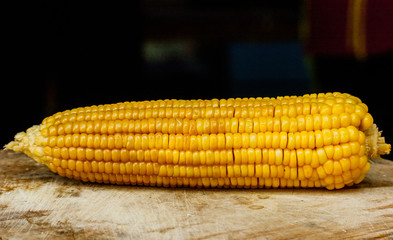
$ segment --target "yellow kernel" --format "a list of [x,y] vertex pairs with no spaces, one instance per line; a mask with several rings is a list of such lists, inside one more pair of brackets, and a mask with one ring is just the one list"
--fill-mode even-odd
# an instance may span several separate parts
[[276,178],[278,173],[277,168],[277,166],[275,165],[270,165],[270,177],[272,178]]
[[356,169],[359,167],[360,159],[361,158],[357,155],[354,155],[349,158],[350,162],[350,168],[351,170]]
[[304,164],[306,165],[310,165],[312,160],[312,150],[310,149],[306,149],[302,150],[304,151]]
[[331,115],[332,123],[332,128],[338,128],[342,125],[341,124],[340,120],[339,115]]
[[294,133],[292,132],[297,132],[298,128],[297,125],[298,127],[297,119],[294,117],[293,117],[289,119],[289,127],[288,132]]
[[295,144],[295,149],[297,149],[301,148],[301,134],[300,132],[296,132],[295,134],[294,132]]
[[280,132],[273,132],[271,138],[272,140],[272,144],[271,142],[272,146],[270,147],[274,148],[278,148],[280,145]]
[[85,148],[77,148],[77,159],[82,161],[86,159],[86,153]]
[[242,133],[241,136],[242,148],[249,148],[250,144],[250,134],[248,133]]
[[288,133],[287,136],[288,140],[287,141],[287,148],[290,149],[294,149],[296,145],[295,141],[295,137],[294,133]]
[[334,161],[333,166],[333,170],[332,174],[336,176],[339,175],[343,174],[342,173],[342,168],[340,162],[336,161]]
[[330,115],[322,115],[321,120],[322,124],[321,122],[321,129],[331,129],[332,127],[332,119]]
[[317,129],[314,133],[315,143],[315,147],[318,148],[323,147],[324,145],[324,140],[322,131],[318,130]]
[[335,186],[339,186],[339,188],[341,188],[345,185],[343,185],[344,180],[342,176],[340,175],[336,175],[335,174],[334,179]]
[[242,135],[240,133],[236,133],[234,134],[233,135],[233,148],[237,149],[240,148],[241,148],[242,144]]
[[265,147],[269,149],[270,148],[272,148],[272,133],[270,132],[266,132],[265,135]]
[[338,104],[333,104],[332,109],[332,114],[338,115],[344,112],[345,110],[345,106],[344,104],[336,103]]
[[158,177],[159,176],[163,176],[161,177],[166,176],[167,176],[167,169],[166,165],[161,165],[159,169]]
[[342,145],[337,145],[335,146],[334,147],[334,151],[333,158],[334,160],[338,160],[342,158],[343,156],[343,150],[341,146]]
[[274,118],[272,116],[268,116],[266,119],[266,123],[267,131],[272,132],[273,132],[274,126]]
[[283,159],[283,153],[282,149],[276,149],[275,152],[275,165],[279,166],[282,165]]
[[309,131],[313,131],[314,129],[314,124],[313,115],[306,115],[306,119],[304,120],[306,120],[305,125],[306,123],[306,128],[305,130]]
[[[61,158],[61,148],[57,147],[56,147],[52,149],[51,148],[52,152],[51,153],[54,158]],[[48,147],[45,147],[44,150],[46,153],[45,149]],[[48,155],[50,155],[49,153]]]
[[297,166],[302,167],[304,165],[305,159],[304,150],[302,149],[297,149]]
[[334,146],[332,145],[328,145],[330,146],[325,146],[324,148],[326,155],[328,159],[332,159],[334,154]]
[[[220,149],[224,149],[225,147],[225,135],[221,133],[217,134],[217,148]],[[254,148],[256,147],[255,145]]]
[[285,149],[287,146],[287,133],[285,132],[280,132],[279,141],[279,145],[278,147],[282,149]]
[[[57,139],[57,144],[56,142],[57,147],[64,147],[65,145],[65,141],[64,136],[58,136]],[[49,145],[51,145],[51,136],[49,139]]]
[[305,116],[301,115],[300,115],[296,117],[297,121],[297,125],[298,131],[302,131],[306,130],[306,121]]
[[316,170],[317,170],[317,173],[320,179],[325,179],[326,177],[327,176],[323,166],[319,166]]
[[81,161],[76,161],[75,164],[75,170],[78,172],[82,172],[83,170],[83,162]]
[[342,156],[344,157],[348,157],[352,155],[351,147],[350,144],[346,143],[347,144],[343,144],[341,145],[342,149]]
[[92,172],[92,169],[91,162],[87,161],[85,161],[84,160],[83,165],[84,172],[88,173]]
[[350,142],[349,144],[351,149],[351,153],[354,154],[358,154],[360,150],[361,147],[360,146],[359,142]]
[[324,148],[318,148],[316,152],[317,152],[319,164],[322,165],[328,160],[326,159],[328,159]]
[[358,166],[360,169],[364,167],[368,161],[368,160],[367,156],[363,155],[365,156],[361,156],[359,159],[359,166]]
[[290,151],[289,162],[289,166],[292,168],[296,168],[298,166],[297,159],[296,150],[292,150]]
[[364,117],[367,113],[368,109],[367,110],[364,106],[366,105],[359,105],[359,104],[355,106],[355,113],[358,114],[358,115],[362,120]]
[[111,161],[112,154],[111,151],[112,150],[106,149],[102,151],[103,155],[103,160],[106,161]]
[[324,146],[331,145],[333,141],[333,135],[331,130],[329,129],[323,129],[322,132],[323,140],[323,144]]
[[351,118],[350,114],[349,114],[345,112],[344,112],[339,115],[340,121],[340,126],[342,127],[346,127],[350,125],[351,123]]
[[284,173],[283,178],[288,179],[290,178],[290,175],[291,171],[289,166],[285,166],[284,169]]
[[303,168],[304,176],[306,178],[310,178],[312,176],[313,172],[313,168],[309,165],[305,165]]
[[237,133],[238,131],[238,119],[236,118],[232,118],[230,124],[230,129],[231,131],[229,132],[233,133]]
[[341,166],[343,172],[349,171],[350,170],[350,166],[351,164],[349,159],[347,158],[343,158],[339,160],[339,162]]
[[69,157],[71,159],[77,159],[77,152],[76,148],[72,147],[68,149]]
[[283,165],[279,165],[278,167],[277,165],[277,178],[282,178],[284,175],[284,166]]
[[351,125],[357,127],[359,127],[361,123],[361,120],[358,114],[356,113],[351,113],[350,115],[351,121]]
[[315,135],[313,131],[307,133],[308,137],[308,148],[313,149],[315,148]]
[[298,180],[304,181],[302,180],[306,180],[305,179],[304,169],[303,168],[299,168],[298,171],[298,178],[297,176]]
[[68,169],[72,171],[76,169],[76,161],[74,160],[68,160],[68,164],[66,165],[68,165]]
[[350,134],[347,128],[340,128],[339,131],[340,137],[340,141],[341,143],[345,143],[349,141],[350,139]]
[[316,168],[320,165],[319,162],[317,151],[313,150],[312,151],[311,162],[310,164],[312,168]]
[[204,150],[208,150],[210,146],[210,135],[206,134],[203,134],[202,137],[202,149]]
[[371,167],[370,163],[367,162],[361,170],[361,174],[366,174],[369,170]]
[[313,130],[317,130],[322,129],[322,119],[321,115],[317,114],[315,115],[313,115],[314,120],[313,123]]
[[271,148],[271,149],[268,150],[268,163],[271,165],[275,163],[275,159],[276,155],[275,150]]
[[289,130],[290,125],[290,121],[288,116],[282,116],[281,119],[281,131],[284,132],[288,132]]
[[[333,184],[334,182],[334,176],[330,175],[327,175],[324,180],[327,185],[326,187],[328,188],[328,186]],[[334,184],[333,187],[334,189]]]
[[297,168],[290,168],[290,179],[294,180],[297,179],[298,173]]
[[308,136],[308,132],[304,131],[303,130],[300,134],[301,142],[301,147],[304,148],[308,148],[309,142],[308,143],[309,138]]
[[362,121],[361,122],[360,128],[363,132],[364,131],[370,128],[373,124],[373,118],[370,113],[366,113]]
[[109,174],[112,173],[113,169],[112,166],[113,168],[112,162],[106,162],[104,167],[105,169],[105,173]]
[[71,147],[72,145],[72,135],[69,134],[65,136],[64,141],[64,146],[67,147]]
[[328,175],[333,173],[333,171],[334,165],[332,160],[330,160],[326,161],[323,165],[324,171],[325,169],[326,174],[328,174]]
[[326,104],[322,104],[320,110],[320,114],[325,115],[330,115],[332,113],[332,109],[330,105]]
[[[254,164],[256,160],[255,150],[251,148],[247,149],[248,150],[244,149],[247,156],[245,156],[247,159],[247,163]],[[226,156],[225,153],[224,155]]]
[[270,176],[270,168],[268,164],[263,164],[262,167],[262,177],[265,178],[269,178]]

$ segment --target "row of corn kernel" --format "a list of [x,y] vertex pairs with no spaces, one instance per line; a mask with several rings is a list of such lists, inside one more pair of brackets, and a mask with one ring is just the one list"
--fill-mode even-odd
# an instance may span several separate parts
[[195,150],[246,148],[283,148],[281,149],[317,148],[330,145],[336,145],[346,143],[357,143],[361,145],[365,143],[365,134],[353,127],[346,128],[317,130],[318,131],[305,131],[292,133],[282,132],[239,133],[228,133],[193,135],[152,133],[148,134],[122,134],[118,133],[113,135],[102,134],[71,134],[56,136],[51,136],[47,138],[39,138],[39,145],[53,147],[83,147],[99,149],[119,149],[123,148],[128,149],[151,149],[155,148],[160,149]]
[[336,161],[345,158],[352,158],[352,156],[364,156],[364,147],[351,149],[348,155],[339,144],[334,148],[327,147],[315,149],[299,149],[295,150],[283,149],[264,149],[254,148],[229,150],[225,150],[187,151],[157,149],[145,150],[129,150],[123,149],[119,150],[79,148],[54,148],[50,150],[45,150],[48,155],[58,159],[88,160],[124,162],[131,161],[143,161],[165,163],[181,163],[198,165],[199,164],[205,164],[209,165],[216,164],[225,164],[234,162],[237,163],[266,163],[279,165],[282,163],[293,167],[311,164],[314,168],[324,163],[330,159]]
[[[193,100],[178,100],[174,99],[158,100],[120,103],[111,105],[109,109],[121,109],[123,108],[138,109],[164,107],[225,107],[231,106],[238,107],[259,106],[269,104],[275,105],[282,104],[290,104],[301,103],[333,101],[335,103],[352,103],[356,104],[361,102],[359,98],[347,94],[335,93],[334,94],[328,93],[326,94],[308,94],[301,96],[289,96],[273,98],[266,97],[248,98],[238,98],[202,100],[201,99]],[[102,105],[98,108],[103,108],[108,107],[107,105]]]
[[245,177],[282,178],[295,180],[296,179],[302,180],[309,178],[312,180],[319,180],[316,171],[314,171],[315,175],[312,174],[306,177],[302,168],[297,169],[293,168],[263,164],[253,165],[255,164],[249,164],[221,166],[191,166],[149,163],[129,163],[125,164],[113,163],[108,162],[104,164],[99,162],[95,162],[73,166],[72,163],[65,164],[64,163],[57,167],[54,163],[51,167],[59,172],[63,170],[91,173],[122,174],[137,175],[154,175],[159,176],[196,178],[205,177]]
[[[71,171],[67,169],[56,168],[51,170],[60,174],[59,175],[65,176],[79,180],[101,183],[111,184],[128,185],[162,186],[167,187],[186,187],[227,188],[293,188],[291,187],[314,188],[325,187],[328,189],[339,189],[347,185],[353,185],[352,180],[347,183],[338,181],[338,183],[334,183],[334,177],[332,182],[332,178],[328,178],[329,185],[326,183],[324,179],[318,180],[310,180],[306,179],[302,180],[297,179],[275,178],[251,177],[230,177],[216,178],[210,177],[198,178],[176,177],[164,177],[153,175],[134,175],[122,174],[90,173]],[[355,182],[359,182],[365,177],[361,174]]]
[[[323,181],[299,180],[272,178],[243,177],[221,178],[197,178],[175,177],[145,176],[147,175],[122,175],[108,174],[94,173],[82,174],[78,175],[76,172],[77,177],[70,175],[62,174],[65,176],[88,182],[86,181],[109,184],[128,185],[174,187],[223,188],[300,188],[298,187],[307,188],[316,188],[325,187],[326,185]],[[341,185],[337,185],[337,188],[341,188]]]
[[86,165],[90,161],[103,162],[103,164],[107,162],[119,162],[123,163],[130,162],[148,162],[164,164],[197,165],[214,165],[237,164],[259,164],[280,165],[294,167],[301,167],[307,165],[316,168],[323,164],[328,175],[332,172],[338,161],[344,170],[362,167],[367,163],[367,157],[359,152],[348,156],[341,156],[341,158],[334,158],[339,154],[334,154],[332,158],[328,157],[325,148],[320,148],[315,150],[307,149],[290,150],[286,149],[244,149],[213,151],[209,150],[192,152],[191,151],[163,150],[151,149],[153,150],[103,150],[99,149],[95,150],[91,149],[76,148],[54,148],[50,156],[53,157],[53,163],[57,166],[65,164],[69,161],[73,164],[84,161]]
[[258,107],[223,107],[181,108],[158,108],[136,109],[123,109],[111,111],[82,112],[65,114],[69,112],[58,113],[44,120],[43,123],[50,123],[55,125],[67,122],[97,120],[138,119],[140,120],[148,118],[187,118],[187,119],[228,117],[245,118],[251,118],[263,116],[271,116],[280,117],[282,116],[295,117],[300,115],[319,114],[327,115],[334,114],[338,115],[342,113],[352,114],[355,113],[362,119],[368,110],[366,105],[345,103],[335,104],[331,106],[324,103],[318,103],[306,104],[280,105],[275,106],[269,105]]
[[150,175],[177,177],[247,177],[282,178],[295,180],[296,179],[302,180],[306,179],[315,180],[324,179],[329,184],[334,183],[349,183],[361,175],[366,174],[370,167],[368,162],[353,169],[349,168],[345,169],[341,162],[337,162],[333,169],[329,171],[325,165],[314,169],[307,165],[302,167],[294,168],[287,166],[280,165],[278,166],[266,164],[239,164],[231,165],[195,166],[175,165],[169,164],[149,163],[141,162],[129,163],[95,162],[84,162],[71,160],[67,161],[63,160],[59,165],[55,162],[49,167],[52,169],[59,169],[88,173],[92,172],[96,173],[117,174]]
[[73,114],[95,112],[103,112],[127,109],[168,108],[191,107],[197,108],[204,107],[251,107],[256,106],[258,107],[268,105],[291,105],[297,103],[307,103],[314,102],[325,103],[329,105],[332,105],[336,103],[350,103],[350,104],[363,106],[367,113],[367,106],[364,104],[357,98],[348,94],[318,94],[318,98],[315,96],[311,96],[306,94],[306,95],[298,97],[297,96],[273,98],[247,98],[227,99],[216,100],[218,99],[208,100],[162,100],[154,101],[128,102],[87,107],[82,107],[57,113],[52,117],[45,119],[44,122],[60,118],[67,115]]
[[[211,106],[215,107],[232,106],[236,107],[239,106],[243,107],[248,106],[253,106],[261,104],[289,104],[311,102],[323,102],[327,100],[325,99],[333,100],[337,103],[360,103],[361,101],[356,97],[352,96],[348,94],[334,93],[327,93],[325,94],[306,94],[302,96],[289,96],[273,98],[266,97],[262,98],[263,97],[252,98],[254,97],[246,98],[238,98],[202,100],[201,99],[189,100],[178,100],[174,99],[158,100],[149,101],[131,102],[127,102],[127,108],[132,108],[139,109],[146,108],[169,107],[200,107]],[[122,103],[112,105],[113,108],[123,108]]]
[[46,126],[41,127],[41,133],[45,136],[52,136],[76,133],[98,133],[103,134],[126,133],[167,133],[172,134],[179,133],[191,135],[217,133],[231,133],[274,132],[295,132],[308,131],[346,127],[350,126],[359,127],[362,123],[362,130],[368,129],[373,123],[372,118],[365,117],[362,121],[357,114],[349,115],[344,113],[339,115],[313,115],[299,116],[295,118],[283,117],[236,118],[207,118],[194,120],[174,118],[154,118],[139,120],[130,120],[126,119],[120,120],[99,120],[91,121],[69,122],[62,124]]
[[[340,161],[334,161],[330,160],[325,162],[324,164],[320,166],[315,169],[317,171],[319,178],[323,179],[327,177],[326,176],[330,175],[335,176],[343,176],[344,178],[345,173],[349,171],[352,171],[352,175],[356,177],[362,173],[366,174],[370,167],[370,165],[367,160],[367,157],[363,156],[362,157],[356,156],[354,155],[353,157],[340,159]],[[348,179],[344,179],[349,180],[349,176]]]

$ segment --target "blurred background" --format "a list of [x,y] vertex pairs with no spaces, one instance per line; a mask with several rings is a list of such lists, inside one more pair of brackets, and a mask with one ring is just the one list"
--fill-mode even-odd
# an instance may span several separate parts
[[15,7],[5,22],[6,44],[2,101],[5,108],[1,138],[2,145],[13,139],[14,134],[40,122],[43,118],[56,112],[80,106],[137,100],[146,100],[172,98],[193,99],[290,95],[299,95],[312,92],[340,91],[359,96],[368,106],[388,142],[393,143],[391,85],[393,73],[393,5],[390,0],[295,0],[291,1],[173,0],[144,0],[119,2],[103,1],[79,1],[59,0],[54,1],[40,1]]

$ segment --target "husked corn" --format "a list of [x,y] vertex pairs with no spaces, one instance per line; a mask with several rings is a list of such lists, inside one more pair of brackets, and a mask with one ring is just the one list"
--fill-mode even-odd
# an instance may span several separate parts
[[375,158],[390,152],[390,145],[385,143],[375,125],[366,105],[360,99],[349,94],[336,92],[272,98],[239,98],[203,100],[167,100],[128,102],[78,108],[57,113],[44,119],[42,123],[16,135],[14,141],[5,146],[6,149],[23,152],[59,175],[91,182],[119,184],[182,187],[232,187],[245,188],[324,187],[328,189],[337,189],[361,182],[370,168],[369,157]]

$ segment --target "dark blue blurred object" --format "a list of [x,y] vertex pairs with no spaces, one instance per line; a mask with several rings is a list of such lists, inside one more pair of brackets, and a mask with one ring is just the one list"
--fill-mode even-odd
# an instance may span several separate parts
[[229,50],[229,61],[230,75],[232,82],[234,95],[239,96],[251,96],[249,95],[262,96],[291,95],[299,95],[310,91],[310,77],[305,62],[301,44],[298,42],[282,42],[280,43],[235,43],[230,45]]

